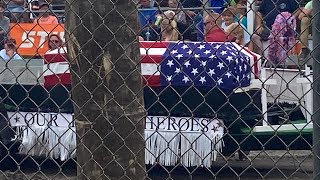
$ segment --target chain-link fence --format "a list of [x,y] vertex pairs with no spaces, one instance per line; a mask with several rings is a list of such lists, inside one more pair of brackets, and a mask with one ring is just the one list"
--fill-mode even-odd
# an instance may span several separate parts
[[317,45],[318,41],[318,13],[320,6],[318,1],[300,0],[129,0],[3,0],[0,4],[0,64],[1,130],[0,179],[196,179],[319,179],[320,160],[318,114],[319,100],[317,79],[319,70]]

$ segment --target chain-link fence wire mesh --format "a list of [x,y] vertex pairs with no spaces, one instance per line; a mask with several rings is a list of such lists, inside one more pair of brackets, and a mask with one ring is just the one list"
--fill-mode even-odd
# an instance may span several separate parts
[[285,0],[280,1],[264,0],[259,1],[249,0],[222,1],[214,0],[167,0],[114,1],[104,0],[43,0],[17,1],[3,0],[0,5],[0,12],[1,64],[0,86],[1,104],[1,179],[216,179],[312,179],[313,165],[312,159],[318,150],[312,151],[315,115],[313,75],[313,60],[317,54],[313,45],[311,32],[314,14],[311,1]]

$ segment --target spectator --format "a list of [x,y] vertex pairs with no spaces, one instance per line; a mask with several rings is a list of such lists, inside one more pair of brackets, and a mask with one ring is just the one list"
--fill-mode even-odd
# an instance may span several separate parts
[[22,57],[17,53],[16,40],[14,39],[8,39],[8,41],[7,39],[5,43],[4,50],[3,48],[0,52],[0,56],[4,61],[8,61],[12,59],[22,60]]
[[[33,10],[39,10],[39,4],[48,3],[51,10],[53,11],[55,16],[58,17],[59,22],[64,22],[64,12],[66,0],[32,0],[34,1],[30,3],[34,3]],[[37,13],[33,13],[37,16],[39,15]]]
[[269,37],[268,56],[268,60],[267,64],[268,66],[270,61],[272,64],[270,65],[282,66],[286,63],[287,57],[293,53],[294,47],[296,44],[296,31],[295,33],[296,25],[296,21],[295,17],[293,17],[291,13],[287,12],[283,12],[278,15],[277,16],[273,25],[272,26],[272,30]]
[[203,5],[202,0],[181,0],[182,7],[185,8],[199,8],[196,10],[184,10],[185,13],[186,11],[187,26],[189,26],[188,29],[190,35],[187,35],[190,37],[183,37],[192,41],[202,41],[204,37],[203,36],[204,29],[203,22],[203,18],[201,14],[201,12]]
[[153,2],[152,4],[151,0],[140,0],[139,7],[138,5],[139,12],[139,16],[140,24],[142,28],[151,24],[155,23],[156,19],[156,17],[158,13],[157,9],[155,8]]
[[286,11],[294,15],[296,17],[299,12],[299,5],[297,1],[293,0],[279,0],[275,1],[271,0],[262,0],[257,13],[256,14],[256,32],[252,36],[251,42],[248,49],[252,50],[257,53],[262,55],[262,51],[263,49],[262,45],[262,41],[267,41],[269,38],[270,32],[272,28],[272,26],[275,20],[276,16],[282,12],[286,12]]
[[8,10],[12,21],[15,22],[19,22],[23,17],[24,10],[25,0],[3,0],[3,1],[6,5],[7,6],[7,10]]
[[160,30],[155,24],[158,14],[158,12],[156,8],[154,7],[154,3],[151,2],[151,0],[140,0],[139,6],[138,7],[139,11],[139,15],[140,27],[141,31],[140,36],[141,36],[147,41],[154,41],[159,39]]
[[181,9],[181,5],[179,1],[180,0],[169,0],[168,3],[168,7],[177,9],[175,10],[174,11],[176,15],[175,19],[177,20],[177,24],[178,23],[186,24],[186,13],[182,11],[184,10]]
[[172,11],[168,11],[164,12],[163,18],[161,22],[161,39],[165,41],[177,41],[179,37],[179,33],[177,27],[177,23],[175,19],[175,13]]
[[4,16],[5,9],[5,5],[4,3],[0,3],[0,48],[3,49],[4,47],[4,42],[7,37],[9,33],[10,23],[10,19],[8,17]]
[[205,29],[205,40],[209,42],[224,42],[229,40],[233,40],[235,39],[232,35],[228,35],[220,28],[222,23],[222,21],[219,14],[217,13],[210,13],[205,17],[204,21]]
[[228,5],[229,0],[212,0],[210,6],[214,8],[214,10],[213,8],[214,12],[219,13],[219,14],[223,12],[225,6]]
[[[181,0],[181,1],[183,8],[195,8],[202,7],[203,5],[202,1],[200,0]],[[197,15],[200,11],[200,9],[196,10],[186,10],[185,12],[187,13],[188,17],[192,18],[196,16],[197,16]]]
[[302,60],[306,59],[307,57],[310,53],[310,49],[308,47],[308,37],[311,27],[311,20],[313,7],[312,6],[312,0],[310,0],[304,7],[299,15],[299,20],[301,20],[301,29],[300,40],[302,44],[302,49],[299,59]]
[[33,23],[36,24],[59,24],[58,20],[56,16],[50,15],[49,10],[50,12],[49,8],[49,4],[47,3],[43,3],[39,6],[40,14],[39,12],[39,17],[35,19]]
[[235,22],[235,15],[237,11],[237,9],[233,7],[229,7],[223,11],[221,15],[222,15],[223,21],[221,26],[226,32],[230,33],[237,38],[236,42],[242,45],[247,45],[250,41],[250,36],[246,29],[242,24]]
[[235,21],[242,24],[246,29],[247,27],[247,19],[246,15],[247,11],[247,0],[238,0],[237,4],[235,6],[237,9],[236,18],[235,16]]
[[[56,34],[52,34],[48,36],[48,42],[49,50],[45,53],[44,58],[43,72],[45,73],[44,80],[44,86],[50,91],[51,88],[55,86],[60,87],[61,84],[63,88],[70,86],[71,81],[71,77],[69,71],[70,71],[70,67],[67,58],[67,48],[65,47],[63,42],[61,38]],[[61,96],[61,94],[56,91],[52,92],[54,93],[50,93],[50,97],[57,96]],[[61,72],[63,73],[58,73],[57,71]]]
[[49,34],[48,41],[48,45],[49,49],[47,53],[54,50],[62,47],[63,46],[63,42],[59,35],[55,34],[51,34],[50,36]]
[[231,24],[225,28],[225,32],[229,35],[231,35],[236,38],[235,42],[241,45],[245,45],[246,44],[244,40],[244,31],[242,27],[239,23],[233,23]]

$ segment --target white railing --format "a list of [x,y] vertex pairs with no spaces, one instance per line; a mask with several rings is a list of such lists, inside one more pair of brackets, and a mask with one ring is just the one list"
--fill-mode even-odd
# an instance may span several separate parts
[[[279,78],[272,78],[272,75],[270,76],[267,75],[267,69],[263,68],[261,72],[262,89],[261,96],[262,109],[263,117],[263,121],[262,125],[255,126],[253,130],[255,132],[266,132],[285,131],[296,130],[300,131],[300,130],[312,128],[313,125],[311,121],[311,116],[313,113],[313,103],[312,98],[313,94],[311,85],[313,81],[312,73],[309,66],[305,66],[305,69],[302,74],[290,83],[301,84],[301,92],[298,92],[298,87],[295,92],[291,92],[297,97],[296,102],[302,105],[301,109],[306,119],[306,123],[296,124],[288,123],[290,124],[275,125],[271,125],[268,121],[268,98],[267,94],[270,94],[276,98],[280,98],[279,96],[268,91],[269,86],[280,86],[281,83],[288,85],[286,81]],[[286,76],[286,73],[300,73],[302,71],[286,69],[278,70],[280,72],[284,72],[283,77]],[[294,91],[294,88],[289,90]]]

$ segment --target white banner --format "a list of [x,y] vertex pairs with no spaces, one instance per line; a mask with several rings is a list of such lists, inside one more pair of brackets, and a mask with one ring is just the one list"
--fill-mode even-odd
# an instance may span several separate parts
[[8,112],[8,118],[9,116],[11,126],[38,126],[42,127],[43,126],[64,127],[75,127],[75,125],[73,121],[72,114],[66,113],[52,113],[32,112]]
[[[146,145],[145,156],[145,160],[147,164],[159,163],[166,166],[172,166],[179,162],[186,166],[198,166],[202,165],[207,167],[211,167],[212,161],[216,161],[217,153],[222,151],[223,143],[222,139],[224,131],[224,125],[222,121],[217,119],[200,118],[180,117],[152,116],[147,116],[145,126],[145,141]],[[16,128],[17,136],[22,142],[19,152],[35,156],[44,154],[52,158],[60,158],[62,161],[67,159],[75,157],[76,141],[75,125],[72,114],[62,113],[19,112],[15,113],[9,112],[8,114],[11,126]]]

